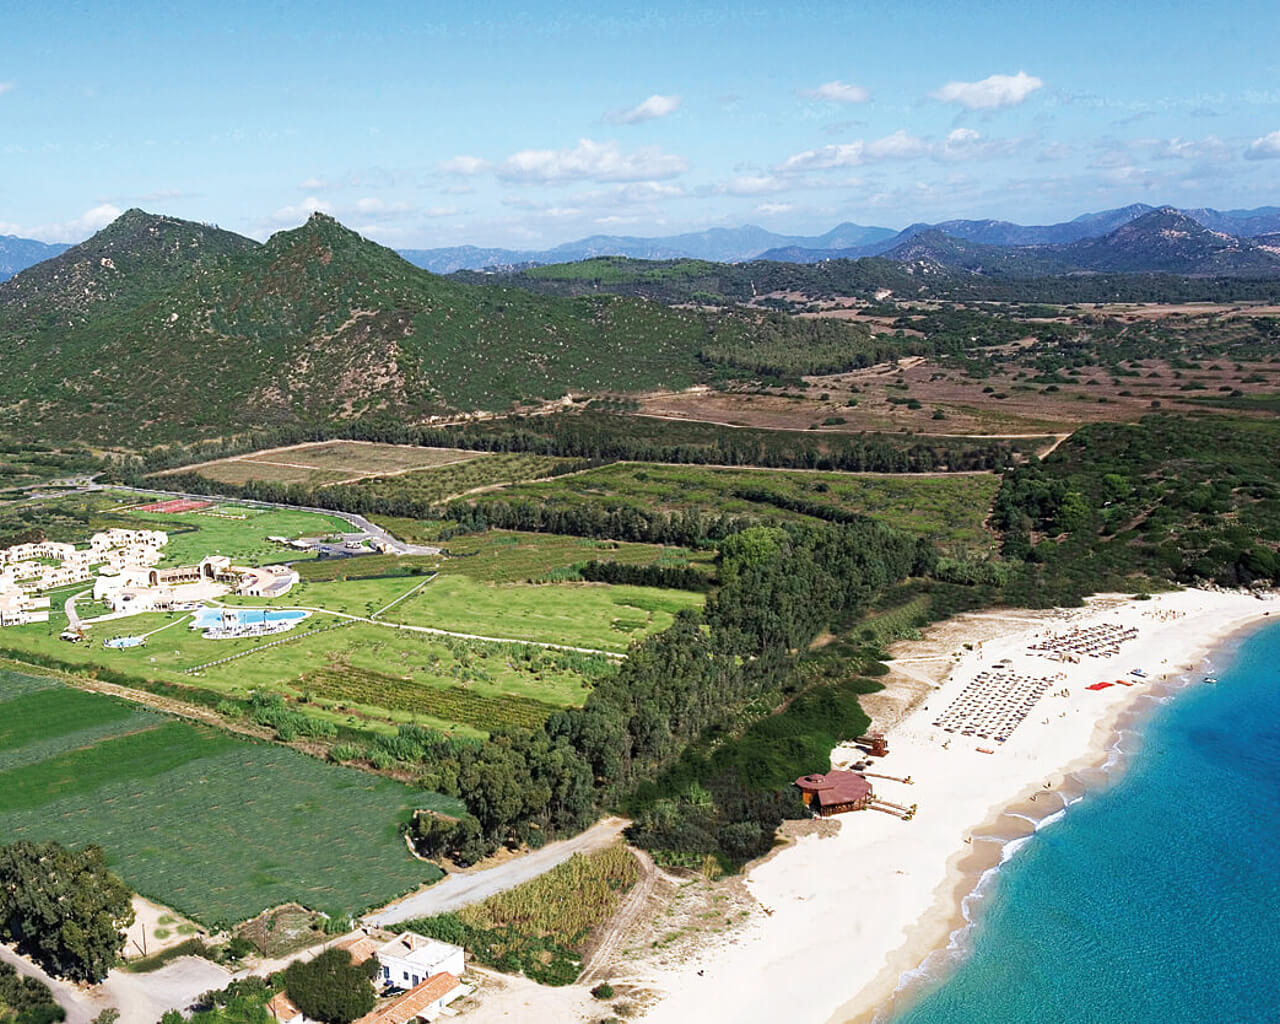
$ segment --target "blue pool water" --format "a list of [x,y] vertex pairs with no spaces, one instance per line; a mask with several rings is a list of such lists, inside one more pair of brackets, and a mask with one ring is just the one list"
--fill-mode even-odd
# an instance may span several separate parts
[[104,642],[104,647],[114,649],[124,649],[142,646],[145,644],[145,637],[139,636],[123,636],[109,639]]
[[205,630],[222,625],[224,612],[233,613],[240,625],[252,625],[267,622],[299,622],[307,617],[306,611],[288,610],[282,611],[259,608],[222,609],[205,607],[201,609],[195,614],[190,629]]
[[1188,1024],[1280,1021],[1280,624],[1252,634],[1233,652],[1213,659],[1219,685],[1199,685],[1155,710],[1119,784],[1070,806],[1058,821],[1046,824],[998,871],[980,908],[965,962],[893,1020],[893,1024]]

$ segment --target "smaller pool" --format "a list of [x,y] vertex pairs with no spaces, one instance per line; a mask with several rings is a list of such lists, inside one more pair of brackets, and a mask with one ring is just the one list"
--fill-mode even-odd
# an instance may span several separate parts
[[123,636],[109,639],[104,642],[103,647],[111,649],[124,649],[138,647],[145,645],[145,636]]

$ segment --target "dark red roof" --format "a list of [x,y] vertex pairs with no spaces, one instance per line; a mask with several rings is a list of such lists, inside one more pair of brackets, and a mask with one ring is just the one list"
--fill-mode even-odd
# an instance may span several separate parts
[[863,775],[857,772],[834,770],[824,774],[816,773],[798,778],[795,784],[803,791],[816,794],[821,807],[856,803],[865,799],[872,791],[871,785]]

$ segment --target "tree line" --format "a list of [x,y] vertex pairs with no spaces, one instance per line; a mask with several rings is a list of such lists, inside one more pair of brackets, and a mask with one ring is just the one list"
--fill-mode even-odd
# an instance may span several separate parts
[[[463,799],[469,813],[457,823],[430,821],[418,829],[427,852],[446,853],[465,864],[507,842],[540,842],[553,835],[582,828],[603,806],[616,806],[675,764],[690,745],[718,730],[732,729],[748,703],[784,689],[802,653],[821,631],[853,620],[887,585],[930,570],[936,557],[930,544],[871,522],[846,524],[802,523],[747,528],[722,540],[718,560],[721,587],[702,612],[682,611],[670,628],[635,645],[617,673],[600,681],[583,707],[555,712],[540,731],[512,730],[495,733],[487,743],[461,749],[441,743],[427,754],[421,784]],[[756,785],[730,772],[711,795],[726,845],[719,852],[737,863],[766,849],[778,822],[796,807],[790,795]]]

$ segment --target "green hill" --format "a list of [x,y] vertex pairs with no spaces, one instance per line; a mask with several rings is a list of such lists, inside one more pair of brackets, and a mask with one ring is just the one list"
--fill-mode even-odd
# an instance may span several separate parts
[[[348,420],[375,414],[413,420],[461,411],[501,410],[578,391],[632,391],[658,387],[681,387],[783,354],[783,373],[806,364],[787,349],[819,343],[824,367],[865,350],[865,330],[791,331],[779,317],[668,308],[643,299],[603,294],[575,297],[536,295],[524,289],[476,286],[426,273],[321,214],[263,244],[215,228],[131,210],[83,244],[0,285],[0,354],[7,371],[0,380],[0,429],[38,438],[130,446],[216,435],[252,427]],[[763,355],[747,358],[758,341]]]

